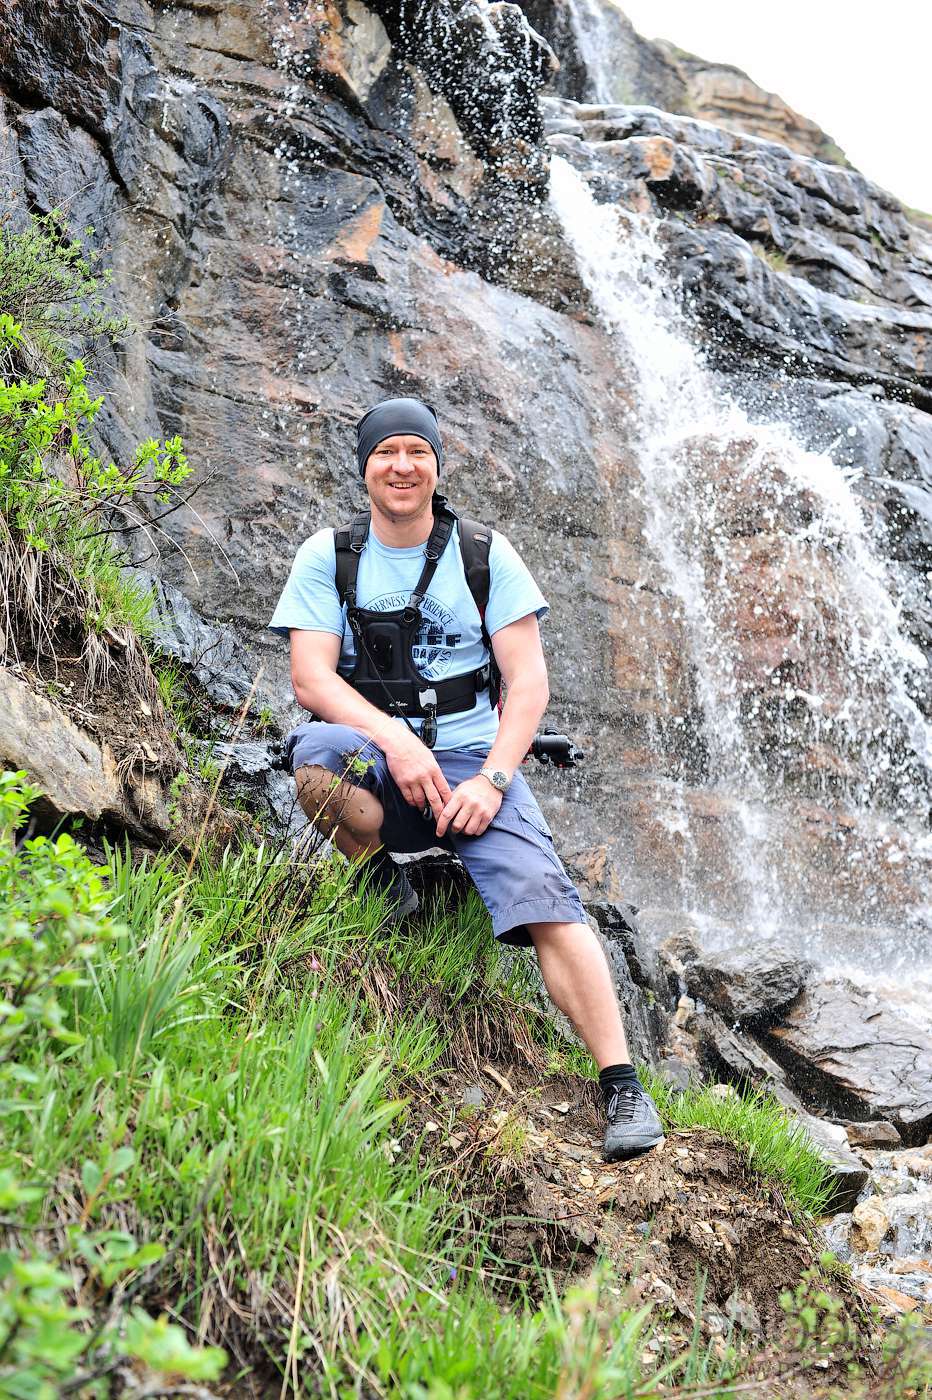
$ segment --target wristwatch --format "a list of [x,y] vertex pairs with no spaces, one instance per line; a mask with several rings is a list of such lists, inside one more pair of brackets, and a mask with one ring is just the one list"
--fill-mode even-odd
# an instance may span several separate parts
[[490,768],[482,768],[479,775],[485,776],[492,785],[500,792],[504,794],[508,789],[511,780],[506,772],[502,770],[494,770]]

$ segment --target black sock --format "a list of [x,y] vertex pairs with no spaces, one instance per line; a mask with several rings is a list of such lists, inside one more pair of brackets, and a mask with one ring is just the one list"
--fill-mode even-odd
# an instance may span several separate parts
[[605,1104],[608,1105],[614,1092],[619,1089],[628,1086],[636,1086],[639,1082],[632,1063],[628,1062],[606,1067],[599,1072],[599,1082]]

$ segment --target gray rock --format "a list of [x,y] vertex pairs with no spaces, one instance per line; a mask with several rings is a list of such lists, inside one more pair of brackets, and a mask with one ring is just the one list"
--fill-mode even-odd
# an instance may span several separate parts
[[932,1125],[932,1035],[897,1009],[844,980],[811,982],[777,1025],[758,1033],[769,1052],[780,1062],[803,1097],[829,1114],[849,1121],[879,1116],[892,1122],[907,1145],[923,1143]]
[[792,1001],[800,992],[813,969],[812,965],[773,940],[761,940],[755,943],[734,947],[718,953],[703,952],[686,966],[685,977],[689,991],[729,1019],[756,1022],[769,1018]]
[[849,1147],[845,1130],[837,1125],[815,1117],[799,1109],[790,1110],[804,1129],[812,1144],[830,1169],[832,1187],[831,1208],[836,1211],[852,1210],[868,1178],[868,1167]]
[[297,799],[294,782],[284,763],[281,746],[278,742],[251,741],[240,743],[208,743],[204,746],[222,770],[221,789],[225,796],[242,799],[271,835],[295,838],[308,826],[307,819]]
[[252,688],[258,665],[247,646],[241,641],[233,627],[216,625],[202,618],[180,589],[145,570],[132,568],[126,571],[131,578],[154,593],[154,642],[161,651],[178,659],[191,669],[198,682],[216,705],[231,709],[240,707]]

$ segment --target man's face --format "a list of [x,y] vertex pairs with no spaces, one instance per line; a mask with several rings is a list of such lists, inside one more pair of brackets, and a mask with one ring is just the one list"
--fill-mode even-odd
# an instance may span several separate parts
[[401,434],[384,439],[378,443],[366,462],[365,482],[372,506],[392,519],[400,522],[417,516],[429,508],[438,478],[438,465],[434,451],[424,439],[413,435]]

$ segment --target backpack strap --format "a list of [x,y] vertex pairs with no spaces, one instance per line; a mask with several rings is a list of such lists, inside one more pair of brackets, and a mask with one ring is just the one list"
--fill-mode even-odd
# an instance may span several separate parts
[[356,584],[360,557],[367,540],[371,521],[370,512],[364,511],[355,516],[353,520],[335,531],[335,550],[336,558],[335,583],[341,604],[346,603],[348,610],[353,610],[356,602]]
[[491,640],[486,627],[485,616],[490,590],[490,572],[489,557],[492,539],[492,528],[474,520],[459,516],[458,522],[461,553],[467,582],[480,616],[483,641],[488,651],[490,676],[489,685],[489,699],[493,708],[500,705],[502,682],[501,675],[495,660]]

